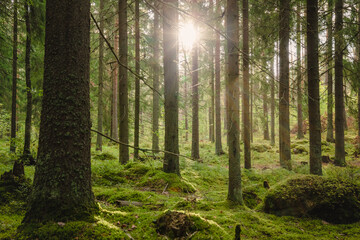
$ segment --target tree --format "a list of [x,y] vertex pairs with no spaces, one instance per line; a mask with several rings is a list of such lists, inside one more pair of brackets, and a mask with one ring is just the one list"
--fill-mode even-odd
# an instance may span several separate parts
[[[358,112],[358,137],[360,137],[360,84],[358,81],[358,88],[357,86],[358,94]],[[360,66],[360,35],[358,35],[358,37],[357,42],[358,40],[357,48],[358,60],[357,58],[358,70]],[[360,33],[360,2],[358,5],[358,30]]]
[[342,11],[343,7],[343,0],[336,0],[335,5],[335,165],[342,166],[346,165],[345,160],[344,137],[344,104],[343,81],[343,46],[344,48],[342,32],[343,24],[343,15]]
[[30,65],[31,45],[31,28],[30,23],[29,8],[28,3],[26,0],[24,4],[25,12],[26,35],[26,43],[25,66],[25,72],[26,86],[27,100],[26,113],[25,128],[24,149],[23,153],[24,157],[29,158],[31,155],[30,149],[31,137],[31,127],[32,107],[32,103],[31,82],[30,73],[31,69]]
[[[163,44],[164,78],[165,108],[165,150],[169,152],[177,154],[179,153],[178,126],[178,105],[179,85],[178,80],[179,76],[178,65],[178,13],[176,8],[178,7],[178,0],[165,0],[163,6]],[[179,161],[179,156],[165,152],[163,167],[164,172],[180,174]]]
[[[270,137],[271,141],[271,145],[274,146],[275,144],[275,83],[274,64],[274,58],[276,56],[272,56],[274,57],[271,59],[271,80],[270,78],[271,84],[270,82],[271,86],[271,135]],[[277,56],[276,57],[277,59]]]
[[135,0],[135,71],[137,75],[135,78],[135,118],[134,125],[135,123],[134,130],[134,159],[138,159],[139,157],[139,153],[138,149],[139,145],[139,132],[140,110],[140,80],[138,76],[139,76],[140,72],[140,32],[139,23],[140,19],[139,6],[139,0]]
[[296,33],[297,54],[296,67],[296,76],[297,88],[296,86],[297,92],[297,116],[298,124],[297,138],[300,139],[304,138],[303,127],[303,123],[302,102],[302,79],[301,58],[301,4],[299,3],[297,4]]
[[[199,112],[199,93],[198,89],[199,81],[198,72],[199,74],[198,57],[198,53],[199,51],[198,47],[198,43],[197,41],[193,43],[192,50],[192,151],[191,155],[193,159],[198,159],[200,158],[199,151]],[[197,7],[198,9],[197,3],[198,5],[197,0],[194,0],[193,5],[193,14],[196,18],[197,14]],[[195,19],[194,21],[194,30],[197,31],[198,29],[197,23]]]
[[[98,117],[97,122],[98,120],[98,124],[97,128],[99,132],[102,132],[103,118],[103,77],[104,69],[103,71],[104,66],[103,62],[104,56],[104,40],[100,33],[99,36],[99,55],[98,76]],[[102,33],[104,30],[104,16],[103,18],[104,12],[103,14],[104,6],[104,0],[100,0],[100,6],[99,10],[100,20],[100,29],[99,29]],[[97,150],[102,151],[102,136],[99,134],[97,134],[96,149]]]
[[[214,119],[215,111],[215,77],[214,62],[215,58],[214,53],[214,44],[213,40],[214,36],[216,38],[212,32],[211,35],[211,40],[209,45],[210,57],[210,81],[209,81],[211,92],[211,102],[209,108],[209,139],[213,144],[215,141],[215,135],[214,131],[215,127],[215,117]],[[214,9],[214,1],[210,0],[209,3],[210,14],[215,14]],[[212,20],[212,24],[216,25],[214,23]]]
[[[118,93],[119,89],[118,88],[118,63],[119,62],[115,61],[112,66],[112,91],[111,98],[112,96],[111,103],[111,137],[114,139],[118,139],[118,132],[119,134],[118,127],[118,121]],[[114,34],[114,51],[116,52],[120,51],[118,46],[119,42],[118,34]],[[115,28],[117,29],[119,27],[119,23],[118,16],[115,16],[116,20]]]
[[[265,80],[262,84],[262,90],[263,94],[262,98],[263,102],[263,139],[266,140],[270,140],[269,134],[268,119],[268,96],[267,98],[268,84],[265,76]],[[264,66],[265,68],[266,66],[266,60]]]
[[[215,130],[215,151],[216,155],[220,155],[224,153],[222,148],[221,129],[221,95],[220,68],[220,35],[218,31],[216,31],[215,36],[215,119],[215,125],[216,123]],[[220,5],[219,0],[217,0],[216,3],[216,15],[220,16],[221,12],[220,11]],[[219,21],[217,24],[217,28],[219,31],[220,26]]]
[[307,0],[307,48],[308,56],[307,60],[308,86],[308,105],[309,119],[310,151],[310,174],[322,175],[321,145],[321,131],[320,108],[320,101],[319,84],[320,80],[319,76],[318,43],[319,45],[318,32],[318,0]]
[[90,118],[89,78],[90,40],[90,2],[85,0],[73,0],[65,1],[47,0],[46,5],[46,29],[43,95],[39,143],[38,156],[34,179],[33,190],[28,210],[23,221],[25,223],[55,221],[82,220],[91,219],[97,208],[91,186],[90,140],[91,142],[90,129],[91,125]]
[[17,60],[18,42],[17,44],[18,38],[18,32],[17,7],[18,3],[17,0],[14,0],[13,5],[14,10],[13,15],[13,48],[12,69],[12,97],[11,118],[11,137],[10,150],[11,152],[15,152],[16,148],[16,144],[15,142],[17,125],[16,116],[16,110],[17,88]]
[[[119,4],[118,10],[119,20],[119,58],[120,62],[119,71],[119,140],[123,143],[128,144],[128,137],[129,133],[128,122],[128,88],[127,65],[128,48],[127,46],[128,42],[127,31],[127,0],[119,0],[118,4]],[[120,144],[119,147],[119,159],[122,164],[126,164],[129,159],[129,149],[127,146]]]
[[[160,67],[159,63],[160,59],[160,50],[159,46],[160,38],[159,34],[160,30],[159,21],[159,15],[155,10],[154,15],[154,39],[153,72],[154,76],[153,85],[154,90],[153,93],[153,105],[152,132],[152,149],[157,150],[159,150],[159,118],[160,112],[159,101],[159,97],[158,93],[159,89],[159,79]],[[159,5],[157,1],[155,1],[156,3],[155,7],[158,9]]]
[[333,42],[332,37],[333,39],[333,25],[332,21],[333,15],[333,0],[328,0],[328,15],[326,25],[327,23],[327,41],[326,48],[327,46],[326,62],[327,70],[326,74],[327,86],[327,135],[326,140],[329,142],[334,142],[335,140],[333,134],[333,73],[333,68],[332,64],[333,54],[332,55]]
[[229,177],[228,194],[227,199],[238,204],[242,204],[241,172],[240,167],[240,137],[239,130],[240,132],[239,119],[239,48],[238,50],[239,42],[239,8],[237,0],[227,0],[226,23],[228,62],[226,102],[227,104],[228,136],[229,150]]
[[280,0],[280,29],[279,33],[280,43],[280,48],[279,52],[280,58],[280,68],[279,91],[279,133],[280,161],[280,165],[284,168],[291,170],[290,136],[289,117],[289,43],[290,21],[290,5],[289,1],[285,0]]
[[243,129],[244,151],[244,160],[246,169],[251,169],[251,160],[250,133],[251,129],[250,122],[249,99],[249,11],[248,0],[243,0],[243,10],[242,8],[243,14],[243,54],[242,52],[243,60]]

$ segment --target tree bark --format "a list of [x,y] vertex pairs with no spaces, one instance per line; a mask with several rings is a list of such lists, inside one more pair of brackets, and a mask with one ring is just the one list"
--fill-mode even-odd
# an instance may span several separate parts
[[30,201],[28,210],[23,221],[24,223],[39,222],[81,220],[92,220],[97,207],[91,187],[91,166],[90,157],[91,135],[89,80],[90,61],[90,2],[86,0],[70,0],[66,1],[46,0],[46,29],[43,94],[38,156],[35,172],[32,196]]
[[[115,61],[112,66],[112,85],[111,114],[111,137],[117,140],[118,140],[118,132],[119,134],[118,127],[118,70],[119,66],[117,61]],[[118,34],[114,34],[114,51],[115,53],[119,51],[119,46],[118,48],[119,41]],[[118,29],[119,25],[118,15],[115,15],[116,21],[115,25],[115,29]],[[116,8],[117,10],[118,12],[118,8]]]
[[[118,13],[119,17],[119,59],[122,65],[123,66],[119,66],[119,140],[127,145],[128,143],[129,130],[128,125],[128,84],[127,69],[128,59],[127,61],[128,50],[127,43],[128,45],[127,26],[127,0],[119,0],[119,9]],[[129,148],[123,145],[119,145],[119,160],[122,164],[126,164],[129,159]]]
[[320,92],[319,85],[320,81],[319,74],[319,59],[318,47],[319,43],[318,34],[318,0],[307,0],[307,45],[308,59],[307,63],[308,75],[308,105],[309,119],[310,151],[310,173],[317,175],[322,175],[321,145],[321,131],[320,108]]
[[327,135],[326,140],[329,142],[335,142],[335,140],[333,134],[333,65],[332,61],[333,57],[332,51],[333,43],[333,28],[332,30],[333,25],[332,21],[333,15],[333,0],[328,0],[328,6],[327,29],[327,54],[326,59],[327,71],[326,75],[327,85]]
[[302,94],[302,80],[301,59],[301,15],[300,17],[301,11],[301,6],[299,2],[297,5],[296,32],[296,36],[297,52],[296,70],[297,88],[297,126],[298,124],[297,138],[300,139],[304,138],[303,127],[303,116],[302,103],[303,99]]
[[335,164],[339,166],[346,166],[345,158],[344,137],[344,104],[343,81],[343,40],[342,31],[343,25],[342,23],[343,19],[343,15],[342,11],[343,7],[343,0],[336,0],[335,3]]
[[227,0],[227,9],[226,13],[227,21],[227,37],[228,65],[227,92],[226,96],[227,102],[228,135],[229,149],[229,182],[227,199],[237,204],[243,204],[242,195],[241,181],[240,158],[240,143],[239,108],[239,48],[238,50],[239,42],[239,8],[237,0]]
[[[164,55],[163,59],[164,63],[164,79],[165,101],[165,150],[177,154],[179,153],[178,124],[178,100],[179,90],[178,51],[178,12],[176,8],[178,7],[178,0],[164,0],[163,9],[163,47]],[[180,174],[179,161],[179,157],[175,155],[165,153],[163,167],[164,172]]]
[[[221,125],[221,81],[220,70],[221,72],[220,63],[220,35],[217,31],[215,34],[215,110],[216,114],[215,115],[216,119],[215,122],[216,124],[215,129],[216,133],[215,144],[215,151],[216,155],[220,155],[224,153],[222,147]],[[219,0],[217,0],[216,3],[216,16],[220,16],[221,12],[220,11],[220,4]],[[217,25],[217,29],[220,29],[220,25],[218,21]]]
[[29,7],[27,2],[26,0],[24,4],[25,12],[26,34],[25,67],[26,90],[27,95],[26,118],[25,123],[25,127],[24,148],[23,155],[28,158],[31,154],[30,150],[31,138],[31,125],[32,109],[32,105],[31,80],[30,76],[31,70],[30,60],[31,50],[31,28],[30,24]]
[[[103,62],[104,56],[104,40],[101,35],[100,33],[99,36],[99,56],[98,77],[98,114],[97,119],[98,123],[97,128],[99,132],[102,132],[103,122],[103,80],[104,66]],[[100,31],[103,32],[104,30],[104,19],[103,15],[104,7],[104,0],[100,0],[99,17],[100,15]],[[98,134],[97,133],[96,150],[101,151],[102,151],[102,136]]]
[[[160,114],[159,97],[158,93],[159,89],[159,81],[160,67],[159,63],[160,59],[160,46],[159,48],[160,36],[159,15],[155,10],[154,13],[154,49],[153,70],[154,74],[153,87],[154,88],[153,95],[153,110],[152,133],[152,149],[157,150],[155,151],[159,150],[159,116]],[[156,9],[159,9],[159,5],[156,1],[156,6],[155,4]]]
[[273,57],[271,60],[271,98],[271,132],[270,136],[271,142],[271,146],[275,146],[275,83],[274,64],[274,58],[278,56],[273,56]]
[[134,159],[138,159],[139,157],[139,152],[137,148],[139,147],[139,134],[140,112],[140,80],[137,76],[141,75],[140,74],[140,33],[139,22],[140,18],[139,13],[139,0],[135,0],[135,71],[137,75],[135,78],[135,111],[134,116],[135,114],[134,129],[134,146],[136,147],[134,150]]
[[[210,78],[211,98],[211,102],[209,108],[209,139],[213,144],[215,141],[215,92],[215,77],[214,62],[215,58],[214,53],[214,36],[216,39],[216,37],[213,32],[212,34],[211,32],[210,51]],[[214,7],[214,1],[210,0],[209,3],[210,14],[215,14]],[[215,26],[214,22],[212,20],[212,24]]]
[[16,110],[17,88],[17,56],[18,42],[17,44],[18,38],[18,30],[17,9],[18,1],[14,0],[13,5],[14,10],[13,15],[13,49],[12,70],[12,105],[11,110],[11,131],[10,150],[11,152],[15,152],[16,148],[16,143],[15,143],[17,123]]
[[242,0],[243,6],[242,12],[243,14],[243,54],[242,52],[243,60],[243,130],[244,152],[244,161],[246,169],[251,169],[251,160],[250,131],[251,131],[250,126],[249,97],[249,7],[248,0]]
[[[185,64],[184,71],[184,76],[185,80],[184,87],[184,99],[185,105],[187,105],[188,99],[188,95],[187,78],[187,68]],[[185,122],[185,140],[187,143],[188,139],[188,116],[187,107],[184,108]]]

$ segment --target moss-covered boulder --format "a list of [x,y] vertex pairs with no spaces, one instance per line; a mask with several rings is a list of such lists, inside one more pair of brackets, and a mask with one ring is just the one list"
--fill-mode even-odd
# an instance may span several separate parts
[[289,180],[284,183],[277,186],[269,191],[264,200],[264,208],[265,212],[283,216],[298,216],[296,217],[306,216],[319,218],[332,223],[350,223],[360,221],[360,185],[341,180],[326,178],[318,176],[301,176],[303,177],[294,178]]
[[6,204],[14,200],[21,201],[25,201],[30,194],[31,192],[31,180],[27,178],[26,179],[24,175],[19,176],[15,176],[12,171],[12,170],[9,171],[4,173],[0,178],[0,204]]

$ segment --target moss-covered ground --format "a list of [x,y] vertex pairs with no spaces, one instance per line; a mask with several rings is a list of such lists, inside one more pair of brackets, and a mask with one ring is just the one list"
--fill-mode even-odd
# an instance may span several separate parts
[[[255,137],[252,149],[253,170],[242,169],[242,178],[245,206],[236,206],[226,200],[228,179],[228,164],[227,155],[218,156],[214,155],[214,145],[206,141],[200,142],[200,154],[203,162],[197,162],[180,157],[181,178],[175,175],[163,173],[161,157],[154,160],[153,154],[142,155],[144,162],[131,161],[125,166],[119,165],[117,146],[106,142],[102,153],[96,151],[94,146],[92,150],[93,190],[101,210],[94,223],[76,222],[64,223],[60,222],[37,226],[27,226],[20,235],[16,233],[25,211],[24,203],[15,199],[0,206],[0,239],[20,238],[25,239],[170,239],[156,232],[157,220],[168,211],[186,213],[194,227],[188,235],[192,239],[234,239],[236,225],[240,225],[242,239],[360,239],[360,222],[351,224],[331,224],[320,219],[300,218],[285,216],[277,216],[263,212],[262,208],[264,199],[269,189],[262,187],[266,180],[271,189],[291,178],[309,173],[308,158],[308,139],[297,140],[292,135],[292,150],[293,172],[280,168],[278,159],[277,146],[272,146],[267,142]],[[349,132],[347,136],[346,149],[348,166],[343,168],[335,167],[331,163],[323,165],[324,175],[331,178],[356,182],[360,182],[360,160],[354,156],[355,149],[352,143],[356,135]],[[11,169],[15,156],[8,154],[8,142],[0,139],[0,174]],[[323,155],[334,156],[334,144],[323,141]],[[181,142],[181,154],[190,155],[191,143]],[[26,176],[33,180],[34,166],[25,166]],[[142,146],[150,148],[151,139],[142,141]]]

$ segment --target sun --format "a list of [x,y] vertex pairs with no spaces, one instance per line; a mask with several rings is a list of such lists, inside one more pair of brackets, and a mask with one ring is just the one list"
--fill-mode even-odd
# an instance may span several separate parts
[[192,45],[198,40],[198,34],[195,29],[194,25],[191,23],[186,23],[182,25],[180,25],[179,35],[179,39],[180,45],[181,46],[186,49],[191,49]]

